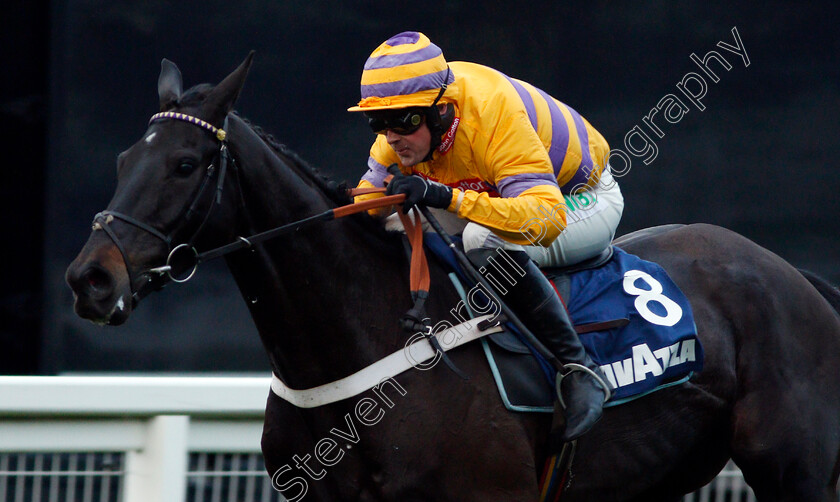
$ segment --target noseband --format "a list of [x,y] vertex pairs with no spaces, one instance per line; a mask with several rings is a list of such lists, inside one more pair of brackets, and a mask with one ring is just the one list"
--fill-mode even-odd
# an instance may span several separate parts
[[[187,242],[172,246],[173,237],[193,216],[204,193],[217,171],[214,163],[209,164],[201,184],[180,225],[167,236],[155,228],[128,215],[116,211],[106,210],[95,215],[92,226],[93,230],[103,230],[117,247],[123,258],[129,278],[129,285],[132,291],[132,301],[134,305],[151,292],[164,286],[166,279],[176,282],[187,282],[194,274],[198,264],[198,254],[193,244],[216,207],[221,204],[221,199],[228,162],[235,163],[228,149],[227,136],[228,117],[225,118],[224,127],[220,129],[196,117],[176,112],[160,112],[150,118],[149,125],[158,121],[171,119],[184,121],[195,125],[210,132],[220,142],[219,164],[215,195],[207,212],[198,228]],[[124,246],[110,225],[116,219],[142,230],[162,241],[167,246],[168,256],[164,266],[149,269],[139,274],[147,277],[147,281],[134,290],[134,277],[128,255]],[[177,277],[172,274],[172,259],[178,253],[191,253],[190,259],[193,264],[187,276]]]
[[[110,210],[102,211],[94,217],[93,230],[103,230],[115,244],[124,259],[132,292],[133,306],[151,292],[164,286],[167,280],[180,283],[188,281],[195,273],[199,263],[223,256],[239,250],[251,248],[261,242],[294,232],[306,226],[347,216],[371,209],[400,204],[406,199],[404,194],[385,196],[335,208],[252,235],[247,238],[240,236],[233,242],[201,253],[197,252],[193,244],[216,206],[220,205],[224,179],[229,161],[233,167],[234,173],[237,173],[237,165],[229,151],[226,131],[228,120],[226,116],[224,129],[219,129],[204,121],[189,115],[173,112],[162,112],[151,117],[150,124],[158,120],[171,119],[186,121],[213,133],[220,143],[218,178],[216,184],[216,194],[202,222],[189,241],[172,247],[173,236],[190,218],[195,212],[196,207],[216,171],[212,162],[207,168],[204,179],[194,199],[180,225],[168,236],[157,229],[128,215]],[[134,281],[127,253],[117,234],[108,226],[116,219],[147,232],[163,242],[169,251],[165,265],[146,270],[140,275],[146,275],[148,280],[134,292]],[[186,277],[177,277],[172,274],[173,258],[178,253],[187,253],[192,264]],[[349,196],[375,192],[384,192],[385,188],[348,190]],[[241,185],[237,183],[239,190],[240,210],[244,203]],[[418,265],[426,259],[418,260]],[[421,282],[419,272],[417,281]],[[421,243],[417,249],[423,249]],[[415,282],[412,278],[412,290]]]

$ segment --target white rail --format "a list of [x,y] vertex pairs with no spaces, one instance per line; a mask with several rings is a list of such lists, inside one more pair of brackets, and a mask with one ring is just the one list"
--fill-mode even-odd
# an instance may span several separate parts
[[[120,500],[124,502],[184,502],[187,491],[187,479],[215,473],[188,473],[188,455],[198,453],[259,453],[264,407],[270,384],[270,377],[216,377],[66,376],[62,377],[0,377],[0,456],[1,462],[10,463],[10,458],[18,458],[17,464],[25,463],[24,453],[62,454],[67,453],[115,452],[124,454]],[[42,471],[35,467],[17,473],[15,498],[22,498],[20,491],[28,488],[20,479],[25,475],[39,480],[27,493],[26,500],[49,488],[41,486],[40,477],[63,477],[100,475],[72,460],[76,467]],[[0,502],[13,490],[6,479],[16,474],[0,467]],[[66,482],[60,500],[93,500],[94,489],[81,489],[80,498],[70,498],[67,492],[74,486]],[[258,469],[251,468],[246,474],[254,475],[262,469],[261,463]],[[36,455],[35,464],[44,463],[44,456]],[[109,500],[100,488],[99,500]]]
[[195,416],[211,416],[221,414],[226,416],[258,418],[262,416],[270,384],[270,377],[174,377],[148,376],[76,376],[36,377],[0,377],[0,414],[29,416],[36,415],[61,416],[73,415],[124,416],[146,416],[180,414]]
[[[251,501],[283,501],[282,495],[272,489],[263,468],[259,450],[265,402],[270,388],[270,377],[117,376],[0,377],[0,501],[122,502]],[[684,502],[755,500],[736,467],[730,464],[712,484],[684,498]]]

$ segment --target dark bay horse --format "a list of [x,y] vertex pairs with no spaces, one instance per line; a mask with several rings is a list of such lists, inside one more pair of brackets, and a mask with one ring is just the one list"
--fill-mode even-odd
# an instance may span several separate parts
[[[836,501],[840,445],[840,317],[826,298],[840,306],[836,290],[812,277],[824,295],[783,259],[732,232],[705,224],[642,230],[618,240],[625,250],[661,264],[690,299],[706,356],[704,370],[686,383],[605,411],[603,419],[579,441],[571,482],[563,501],[672,501],[710,481],[732,457],[761,501]],[[140,140],[119,156],[117,190],[65,277],[76,295],[75,312],[99,324],[123,324],[144,294],[162,285],[160,269],[177,243],[206,250],[346,204],[350,200],[301,159],[231,111],[243,85],[251,56],[217,86],[201,85],[182,92],[180,71],[165,60],[159,82],[161,109],[203,119],[203,125],[176,119],[154,121]],[[452,360],[471,377],[465,381],[441,364],[428,371],[412,370],[396,376],[379,390],[320,407],[300,409],[269,393],[262,446],[269,475],[287,498],[308,500],[473,501],[536,500],[550,417],[537,414],[513,414],[504,409],[480,346],[473,342],[450,352]],[[407,260],[399,237],[385,232],[371,217],[361,214],[312,226],[225,257],[251,313],[276,374],[293,389],[310,388],[345,377],[403,347],[406,338],[396,322],[410,307]],[[432,289],[427,311],[434,320],[448,319],[458,299],[441,266],[431,261]],[[226,175],[219,168],[227,154],[219,145],[229,149]],[[224,143],[212,132],[224,127]]]

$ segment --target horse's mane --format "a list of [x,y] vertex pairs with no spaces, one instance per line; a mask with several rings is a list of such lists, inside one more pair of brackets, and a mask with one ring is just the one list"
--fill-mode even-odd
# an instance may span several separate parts
[[232,112],[236,115],[246,124],[273,150],[288,160],[320,190],[338,205],[350,204],[352,201],[346,192],[347,186],[345,182],[337,183],[322,173],[303,158],[296,152],[283,143],[278,140],[272,135],[237,112]]
[[[308,180],[330,200],[338,206],[345,205],[353,202],[347,193],[347,186],[346,182],[337,183],[322,173],[285,144],[276,139],[273,135],[241,115],[236,111],[231,112],[241,120],[267,145],[284,160],[291,164],[293,168]],[[214,86],[210,84],[204,83],[193,86],[184,92],[173,105],[173,107],[197,107],[202,104]],[[369,232],[390,244],[394,242],[394,237],[391,232],[386,232],[380,222],[364,213],[353,218],[361,224]]]
[[[232,112],[247,125],[274,151],[292,163],[294,167],[311,181],[329,198],[338,205],[343,205],[352,202],[346,192],[346,183],[338,184],[319,172],[319,170],[310,164],[294,151],[279,141],[271,134],[241,115],[236,111]],[[187,90],[173,103],[174,107],[195,107],[203,103],[207,96],[214,88],[212,84],[202,83],[194,86]]]
[[[249,127],[263,141],[275,152],[294,166],[296,170],[308,179],[323,193],[338,206],[349,204],[354,201],[348,196],[346,182],[337,183],[322,173],[303,158],[296,152],[278,140],[271,134],[238,113],[232,112]],[[368,234],[375,236],[386,243],[386,248],[390,251],[395,241],[394,232],[387,232],[381,222],[363,213],[355,215],[351,218],[360,224]]]

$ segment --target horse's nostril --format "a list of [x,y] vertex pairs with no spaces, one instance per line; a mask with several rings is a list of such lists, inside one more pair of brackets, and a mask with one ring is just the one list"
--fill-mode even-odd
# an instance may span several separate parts
[[111,293],[113,281],[109,273],[99,268],[93,267],[87,270],[82,276],[82,280],[91,296],[106,296]]

